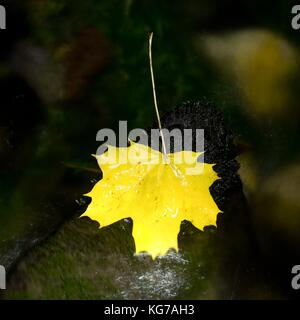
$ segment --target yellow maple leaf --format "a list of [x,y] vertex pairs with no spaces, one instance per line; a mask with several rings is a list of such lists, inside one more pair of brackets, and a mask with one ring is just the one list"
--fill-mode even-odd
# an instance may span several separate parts
[[[208,189],[217,178],[211,164],[196,162],[200,154],[189,150],[166,155],[147,146],[131,142],[130,147],[120,148],[109,146],[107,152],[99,156],[95,156],[103,173],[103,179],[96,184],[91,192],[86,195],[93,198],[84,215],[100,223],[100,227],[104,227],[125,218],[133,218],[133,234],[137,253],[146,251],[154,257],[164,254],[171,248],[178,249],[177,237],[180,230],[180,225],[183,220],[188,220],[197,228],[201,230],[207,225],[216,225],[216,221],[219,210]],[[177,161],[184,158],[186,161]]]

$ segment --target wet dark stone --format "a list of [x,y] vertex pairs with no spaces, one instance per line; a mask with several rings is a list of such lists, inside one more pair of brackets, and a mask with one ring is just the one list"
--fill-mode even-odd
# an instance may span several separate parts
[[[199,246],[199,252],[205,252],[209,255],[202,260],[206,261],[206,269],[209,274],[215,273],[227,281],[222,282],[224,287],[220,288],[221,284],[218,285],[221,298],[247,297],[251,281],[258,283],[264,280],[264,271],[260,264],[260,255],[250,220],[250,212],[243,192],[242,183],[238,174],[239,165],[235,158],[237,154],[237,150],[234,144],[234,134],[227,126],[222,114],[217,108],[206,101],[202,102],[186,102],[178,106],[173,110],[164,114],[161,119],[162,127],[171,130],[176,128],[181,130],[186,129],[193,129],[193,151],[195,151],[196,129],[204,129],[204,150],[196,151],[204,151],[205,163],[214,164],[214,170],[218,173],[219,179],[210,187],[210,191],[217,205],[222,212],[218,214],[217,228],[211,227],[205,228],[204,232],[199,232],[187,221],[183,222],[179,236],[179,243],[183,252],[194,254]],[[170,150],[175,150],[171,140]],[[157,124],[152,127],[156,128]]]
[[[180,252],[185,260],[190,262],[186,272],[179,262],[178,274],[188,276],[191,287],[185,290],[179,288],[176,297],[206,298],[211,296],[223,299],[250,298],[258,287],[261,295],[268,295],[269,291],[268,285],[260,285],[265,282],[264,271],[259,264],[260,258],[249,218],[250,214],[237,171],[239,167],[235,159],[236,153],[233,134],[227,127],[219,110],[207,103],[193,102],[187,102],[162,116],[162,124],[164,128],[195,129],[205,129],[205,161],[214,164],[214,168],[220,178],[211,186],[210,191],[215,201],[222,212],[218,215],[217,227],[206,227],[203,232],[198,230],[189,222],[183,221],[178,239]],[[140,273],[144,267],[135,261],[132,257],[132,244],[131,229],[132,221],[121,221],[109,227],[98,230],[97,224],[89,224],[90,231],[85,232],[86,221],[82,219],[72,219],[57,229],[57,233],[49,237],[49,231],[46,234],[49,239],[40,244],[45,238],[45,229],[34,237],[34,244],[36,248],[31,250],[11,274],[11,281],[12,287],[18,290],[18,274],[26,273],[31,268],[35,268],[32,261],[42,261],[36,257],[44,256],[44,261],[50,261],[49,250],[56,251],[66,256],[62,260],[72,261],[71,269],[85,271],[85,261],[99,260],[98,267],[106,279],[104,284],[117,274],[126,282],[133,284],[139,281]],[[159,269],[156,262],[147,261],[145,268],[152,268],[155,275]],[[122,297],[116,281],[112,288],[112,297]],[[133,297],[141,291],[139,286],[136,293],[127,288],[125,296]],[[122,261],[126,275],[122,274],[122,270],[117,270],[118,256]],[[134,275],[129,273],[131,263],[139,265]],[[165,296],[153,295],[146,290],[142,298],[152,297],[160,298]],[[14,258],[19,259],[30,247],[23,244],[23,251]],[[108,252],[114,257],[111,265],[105,258]],[[89,234],[100,240],[90,243]],[[174,272],[175,279],[177,273],[172,270],[172,261],[168,267],[168,272]],[[66,200],[63,196],[59,198],[63,207]],[[152,283],[152,275],[151,271],[146,278]],[[44,218],[44,225],[48,224],[47,218]],[[122,246],[122,256],[118,254]],[[74,216],[78,216],[78,212],[74,212]],[[154,123],[153,128],[158,127]]]

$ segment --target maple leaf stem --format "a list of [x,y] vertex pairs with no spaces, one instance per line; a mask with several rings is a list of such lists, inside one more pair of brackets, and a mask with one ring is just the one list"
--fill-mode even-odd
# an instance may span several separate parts
[[165,140],[163,135],[161,123],[160,116],[157,103],[155,86],[155,82],[153,69],[152,54],[152,48],[153,32],[151,32],[149,36],[149,53],[150,69],[152,84],[153,93],[154,103],[155,108],[160,132],[162,139],[163,153],[165,160],[167,160],[167,156]]

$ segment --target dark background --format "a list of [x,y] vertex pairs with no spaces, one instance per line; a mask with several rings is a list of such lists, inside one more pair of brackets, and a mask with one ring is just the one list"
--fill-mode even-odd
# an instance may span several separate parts
[[[0,235],[0,261],[12,274],[16,272],[17,264],[27,250],[57,230],[62,223],[81,213],[87,204],[87,199],[82,197],[99,178],[97,165],[91,156],[100,144],[95,141],[96,132],[103,127],[118,129],[118,120],[128,120],[129,128],[147,128],[155,119],[148,62],[148,33],[154,31],[153,55],[158,101],[161,112],[169,110],[187,100],[209,101],[222,111],[228,125],[234,133],[239,151],[240,174],[250,210],[254,233],[263,257],[259,263],[264,266],[269,280],[274,286],[264,298],[284,298],[297,296],[290,288],[292,265],[299,264],[300,222],[299,104],[299,54],[300,32],[292,29],[291,25],[293,1],[263,1],[195,0],[179,1],[93,0],[79,1],[57,0],[35,0],[21,1],[11,0],[1,2],[7,9],[7,30],[0,30]],[[19,297],[62,297],[51,293],[47,296],[36,293],[34,286],[27,286],[15,290],[20,293]],[[260,287],[251,297],[260,297]]]

